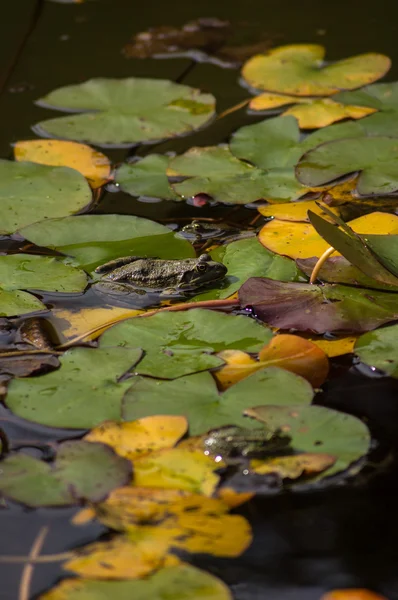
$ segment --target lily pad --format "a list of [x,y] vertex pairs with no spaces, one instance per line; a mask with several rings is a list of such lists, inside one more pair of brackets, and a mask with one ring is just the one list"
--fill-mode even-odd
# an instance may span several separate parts
[[361,171],[357,183],[357,189],[358,193],[365,196],[376,195],[387,195],[398,191],[398,138],[372,136],[360,139],[343,139],[323,144],[303,155],[296,168],[296,176],[301,183],[311,187],[323,185],[349,173]]
[[225,584],[215,577],[205,572],[188,565],[183,564],[178,566],[164,568],[145,579],[134,581],[107,581],[91,579],[66,579],[62,581],[53,589],[40,596],[40,600],[96,600],[131,600],[132,597],[136,600],[168,600],[170,594],[177,600],[232,600],[232,596]]
[[[215,311],[202,309],[191,309],[188,311],[159,313],[150,317],[139,317],[127,320],[111,328],[103,334],[100,340],[101,348],[118,346],[124,348],[134,348],[138,344],[146,353],[136,369],[139,374],[168,379],[174,378],[219,366],[224,362],[210,353],[232,348],[245,350],[249,352],[257,352],[272,337],[271,330],[243,316],[226,315]],[[158,410],[155,414],[163,414]]]
[[300,331],[310,331],[320,334],[327,332],[364,332],[375,328],[398,318],[397,297],[395,293],[386,292],[333,284],[326,284],[322,286],[298,283],[283,283],[263,278],[251,278],[240,288],[239,298],[242,308],[252,307],[255,314],[268,325],[282,329],[296,329]]
[[131,369],[141,356],[141,350],[129,348],[76,348],[66,352],[60,359],[61,365],[60,369],[39,377],[13,379],[9,384],[6,402],[7,406],[17,415],[27,420],[53,427],[84,429],[93,427],[106,420],[119,420],[122,396],[132,383],[128,380],[118,381],[122,376]]
[[89,80],[81,84],[66,86],[55,90],[36,102],[41,106],[83,114],[55,118],[40,122],[33,128],[39,135],[86,142],[105,147],[127,147],[142,142],[152,142],[188,133],[203,126],[213,118],[215,113],[215,98],[210,94],[202,94],[200,90],[166,80],[137,78],[117,79],[98,78]]
[[111,490],[127,483],[131,474],[131,464],[126,460],[116,455],[112,449],[100,443],[90,443],[83,441],[70,441],[64,443],[60,446],[54,463],[47,463],[21,453],[8,456],[2,463],[2,467],[0,475],[0,491],[8,497],[31,506],[48,506],[73,504],[82,499],[98,502],[104,499]]
[[169,162],[169,157],[155,154],[150,154],[137,162],[124,164],[117,169],[115,176],[115,182],[119,185],[121,190],[133,196],[144,196],[178,201],[182,199],[173,190],[170,186],[166,173]]
[[185,415],[188,419],[190,434],[197,435],[218,427],[232,424],[247,426],[247,421],[242,417],[242,412],[257,401],[262,402],[266,399],[269,404],[309,404],[313,396],[312,386],[304,379],[288,371],[272,367],[256,372],[220,394],[213,378],[208,372],[191,375],[170,381],[164,381],[139,377],[135,378],[132,385],[125,395],[123,403],[123,419],[131,420],[157,414]]
[[0,159],[0,203],[2,214],[0,229],[0,234],[8,234],[13,233],[21,227],[47,219],[66,216],[78,212],[90,203],[92,196],[90,188],[85,178],[75,170],[67,167],[55,167],[27,162],[14,162]]
[[247,84],[254,88],[274,92],[299,96],[328,96],[345,89],[352,90],[373,82],[384,76],[390,68],[391,62],[387,56],[381,54],[369,53],[356,56],[330,64],[325,65],[324,60],[325,50],[323,46],[312,44],[295,44],[274,48],[267,53],[254,56],[245,63],[242,70],[242,75]]
[[300,273],[294,262],[289,259],[270,252],[261,245],[256,238],[250,238],[236,241],[218,248],[211,253],[212,259],[216,261],[221,262],[228,268],[228,272],[224,280],[221,288],[213,289],[195,296],[191,301],[201,301],[211,299],[218,299],[227,298],[237,291],[244,282],[251,277],[262,276],[281,281],[298,281]]
[[87,275],[81,270],[64,264],[55,258],[37,255],[21,254],[12,255],[0,256],[0,287],[4,290],[27,289],[33,289],[46,291],[65,292],[81,292],[87,286]]
[[361,361],[386,373],[386,374],[396,378],[398,377],[398,325],[394,325],[367,333],[361,336],[357,341],[354,348],[354,352],[358,355]]
[[29,313],[35,311],[46,310],[46,306],[34,296],[26,292],[18,290],[10,291],[0,289],[0,316],[15,316]]
[[371,440],[369,431],[365,424],[356,417],[319,406],[259,406],[245,411],[247,415],[260,421],[273,430],[280,428],[292,437],[291,445],[296,450],[303,452],[321,452],[336,457],[336,462],[319,476],[321,478],[332,475],[347,469],[354,463],[365,456],[369,450]]
[[147,256],[162,258],[187,258],[195,256],[195,251],[189,242],[176,236],[169,228],[147,219],[126,215],[82,215],[78,217],[53,220],[44,222],[20,230],[20,234],[33,243],[55,249],[74,258],[73,264],[80,266],[88,271],[94,270],[97,266],[115,258],[128,255]]

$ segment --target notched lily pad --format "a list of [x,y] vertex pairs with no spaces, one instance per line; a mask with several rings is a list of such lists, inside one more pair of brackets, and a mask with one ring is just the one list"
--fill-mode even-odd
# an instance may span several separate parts
[[166,80],[137,78],[115,79],[98,78],[89,80],[81,84],[66,86],[55,90],[36,102],[41,106],[82,114],[56,118],[43,121],[34,126],[34,131],[45,137],[53,137],[86,142],[105,147],[128,147],[141,142],[152,142],[188,133],[203,126],[212,119],[215,113],[215,98],[210,94],[202,94],[200,90]]
[[373,82],[384,76],[390,68],[391,60],[385,55],[374,53],[369,53],[356,56],[330,64],[325,66],[324,60],[325,50],[323,46],[312,44],[294,44],[274,48],[267,53],[254,56],[245,63],[242,69],[242,75],[246,83],[253,88],[298,96],[329,96],[342,90],[352,90]]
[[71,441],[64,443],[60,446],[54,463],[47,463],[21,453],[8,456],[2,463],[2,467],[0,475],[0,491],[8,497],[19,502],[35,507],[73,504],[82,499],[98,502],[104,499],[111,490],[127,483],[131,473],[131,466],[128,461],[118,456],[108,447],[100,443],[93,444],[83,441]]
[[169,200],[180,201],[183,199],[176,194],[170,186],[166,173],[169,162],[169,157],[155,154],[150,154],[137,162],[124,164],[116,170],[115,181],[119,185],[121,190],[133,196],[142,196],[158,198]]

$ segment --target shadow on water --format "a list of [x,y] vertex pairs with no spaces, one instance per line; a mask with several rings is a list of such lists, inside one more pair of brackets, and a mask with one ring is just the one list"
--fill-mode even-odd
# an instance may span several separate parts
[[[220,112],[246,98],[246,91],[237,84],[237,72],[208,64],[199,64],[192,68],[190,59],[143,60],[123,58],[121,48],[134,33],[163,24],[179,25],[204,15],[227,19],[238,28],[250,27],[254,37],[265,32],[280,43],[308,42],[325,44],[331,61],[370,50],[390,55],[394,63],[388,79],[398,79],[397,35],[398,31],[398,3],[393,0],[378,5],[371,1],[339,0],[324,2],[318,0],[238,1],[203,0],[199,3],[176,0],[172,4],[151,0],[139,3],[128,0],[100,0],[74,5],[64,5],[42,0],[19,0],[3,8],[6,26],[0,44],[4,88],[0,100],[1,123],[0,153],[3,158],[11,157],[11,143],[33,137],[29,126],[38,121],[53,116],[53,112],[33,105],[33,101],[56,87],[98,76],[118,77],[137,76],[170,78],[216,94]],[[235,560],[198,558],[195,563],[222,577],[230,586],[237,600],[318,600],[326,589],[345,586],[367,587],[383,593],[391,600],[398,598],[398,522],[396,515],[398,499],[396,463],[393,458],[387,468],[367,481],[313,493],[298,493],[254,500],[242,510],[250,519],[255,531],[254,543],[243,556]],[[372,379],[335,361],[334,370],[341,376],[330,379],[316,402],[365,417],[376,438],[394,448],[398,437],[397,382],[387,378]],[[27,555],[41,527],[49,524],[50,531],[43,550],[44,554],[62,552],[97,538],[104,531],[98,524],[75,528],[68,522],[77,509],[29,510],[17,505],[0,508],[1,554]],[[123,213],[164,220],[203,216],[225,217],[226,207],[201,208],[169,202],[154,204],[139,202],[124,194],[107,192],[95,210],[99,213]],[[158,152],[180,152],[192,145],[208,145],[224,141],[233,130],[256,119],[238,111],[192,136],[154,146]],[[51,441],[76,436],[78,432],[57,432],[15,419],[2,407],[0,421],[10,439],[32,438],[45,448]],[[17,599],[22,566],[0,563],[0,600]],[[51,585],[61,576],[60,566],[56,563],[35,567],[31,591],[34,596]],[[116,162],[126,159],[126,151],[105,151]],[[149,153],[152,146],[131,150],[130,155]]]

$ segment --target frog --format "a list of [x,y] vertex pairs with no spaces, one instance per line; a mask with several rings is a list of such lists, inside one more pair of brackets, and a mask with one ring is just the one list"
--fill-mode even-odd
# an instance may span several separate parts
[[218,245],[256,236],[256,230],[242,230],[238,227],[234,227],[225,223],[206,222],[197,220],[193,220],[192,222],[186,225],[179,231],[178,235],[191,241],[195,246],[203,242],[203,247],[207,247],[213,242]]
[[101,283],[106,283],[106,287],[111,291],[130,293],[137,288],[160,293],[164,295],[183,293],[192,293],[201,288],[224,278],[228,269],[221,263],[212,260],[209,254],[203,254],[197,258],[168,260],[135,256],[122,257],[99,266],[94,271],[102,276]]
[[286,452],[291,441],[291,437],[284,433],[279,429],[272,431],[265,428],[261,428],[253,429],[233,425],[220,428],[215,430],[209,431],[204,439],[203,443],[206,454],[219,455],[224,458],[234,458],[239,457],[243,458],[262,457],[272,454],[276,454],[281,451]]

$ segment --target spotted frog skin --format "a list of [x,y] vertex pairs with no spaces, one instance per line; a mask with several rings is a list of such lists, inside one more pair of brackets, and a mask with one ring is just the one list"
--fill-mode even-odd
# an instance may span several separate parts
[[218,454],[225,458],[242,457],[261,457],[276,453],[282,450],[285,452],[290,443],[291,438],[285,434],[278,430],[272,432],[266,429],[248,429],[237,426],[228,426],[208,432],[207,436],[204,440],[204,450],[213,455]]
[[120,292],[122,287],[148,289],[152,291],[169,292],[193,292],[200,288],[223,278],[227,272],[227,268],[221,263],[213,261],[208,254],[202,254],[199,258],[191,259],[161,260],[163,259],[145,258],[132,256],[119,258],[97,267],[96,272],[103,275],[101,281],[107,283],[110,289],[114,283],[115,292],[118,286]]

